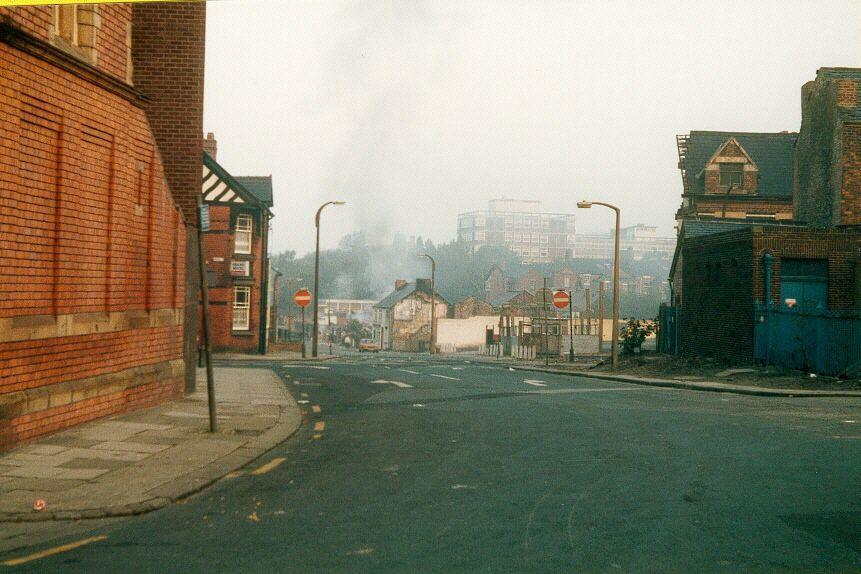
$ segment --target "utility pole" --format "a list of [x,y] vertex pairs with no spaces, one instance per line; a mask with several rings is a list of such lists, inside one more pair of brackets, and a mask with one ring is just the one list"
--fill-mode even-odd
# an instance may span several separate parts
[[543,277],[543,289],[542,293],[543,303],[544,330],[544,334],[545,366],[549,366],[549,330],[547,308],[547,278]]
[[[320,206],[317,211],[315,216],[316,238],[315,261],[314,289],[313,294],[313,322],[312,345],[312,358],[318,357],[318,307],[319,285],[319,268],[320,246],[320,218],[322,210],[329,205],[337,205],[335,206],[345,205],[344,201],[329,201]],[[303,347],[304,345],[304,325],[303,327]]]

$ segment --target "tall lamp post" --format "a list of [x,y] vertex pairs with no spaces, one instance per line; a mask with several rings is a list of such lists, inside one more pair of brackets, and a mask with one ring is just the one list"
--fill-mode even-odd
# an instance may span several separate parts
[[586,209],[596,205],[604,206],[614,211],[616,220],[615,233],[615,249],[614,262],[613,285],[613,319],[611,333],[611,364],[613,370],[617,370],[619,365],[619,350],[618,346],[619,328],[618,322],[619,308],[619,292],[620,238],[620,209],[610,204],[602,202],[584,200],[577,203],[577,207]]
[[315,216],[316,238],[315,261],[314,290],[312,295],[313,299],[313,322],[312,345],[312,358],[318,357],[318,313],[319,291],[319,272],[320,238],[320,219],[322,210],[329,205],[333,205],[340,206],[345,205],[345,201],[330,201],[321,205],[318,209]]
[[425,257],[429,259],[431,263],[432,272],[431,283],[431,314],[430,337],[430,353],[431,355],[435,354],[435,345],[436,341],[435,334],[435,261],[433,257],[428,254],[420,254],[419,257]]

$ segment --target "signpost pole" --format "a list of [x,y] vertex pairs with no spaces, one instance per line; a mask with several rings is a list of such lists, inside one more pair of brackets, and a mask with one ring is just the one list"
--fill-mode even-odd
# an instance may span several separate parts
[[206,365],[207,387],[209,419],[209,430],[213,433],[217,432],[217,424],[214,377],[212,362],[208,288],[206,272],[204,241],[204,233],[209,227],[209,217],[208,206],[203,204],[202,196],[198,195],[199,220],[198,231],[198,252],[199,274],[202,310],[202,331],[204,352],[206,356]]
[[569,340],[570,344],[569,353],[569,362],[574,362],[573,329],[573,297],[570,291],[568,293],[569,298],[568,302],[569,314]]
[[302,324],[301,345],[301,357],[306,358],[305,324],[305,308],[303,305],[301,308],[302,315],[301,320]]

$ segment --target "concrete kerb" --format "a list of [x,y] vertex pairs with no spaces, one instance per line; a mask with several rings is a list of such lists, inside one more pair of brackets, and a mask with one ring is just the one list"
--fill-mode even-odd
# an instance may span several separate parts
[[279,418],[272,427],[239,448],[203,467],[176,478],[155,489],[158,496],[136,503],[80,510],[9,513],[0,513],[0,523],[12,523],[58,521],[76,521],[141,515],[160,509],[194,495],[215,483],[229,473],[247,466],[292,436],[301,428],[302,417],[290,417],[289,406],[282,406],[279,412]]
[[649,386],[699,391],[729,393],[744,395],[793,398],[836,397],[848,397],[861,399],[861,391],[818,390],[785,389],[763,388],[712,382],[679,381],[667,379],[658,379],[620,375],[612,375],[601,373],[581,372],[528,366],[506,365],[510,368],[521,371],[542,372],[569,376],[604,380]]

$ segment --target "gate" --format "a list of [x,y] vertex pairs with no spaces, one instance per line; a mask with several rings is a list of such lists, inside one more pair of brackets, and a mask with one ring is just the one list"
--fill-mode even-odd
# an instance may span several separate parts
[[774,364],[794,369],[816,372],[821,374],[857,376],[861,374],[861,311],[838,311],[822,309],[797,308],[757,303],[755,307],[755,358],[766,364]]

